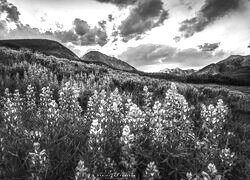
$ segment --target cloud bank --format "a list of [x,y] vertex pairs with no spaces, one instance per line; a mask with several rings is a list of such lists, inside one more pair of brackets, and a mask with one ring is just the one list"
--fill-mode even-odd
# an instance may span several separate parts
[[200,48],[198,49],[201,49],[203,51],[213,51],[219,47],[220,43],[206,43],[202,45],[197,46]]
[[7,15],[6,20],[9,21],[17,22],[19,21],[19,17],[20,13],[17,8],[17,7],[12,4],[8,2],[6,1],[8,0],[0,0],[0,16],[3,13],[7,13]]
[[126,6],[135,4],[138,0],[96,0],[96,1],[104,3],[109,3],[114,4],[120,7],[125,7]]
[[[72,42],[72,43],[77,45],[78,44],[83,45],[81,46],[98,44],[101,46],[105,45],[107,43],[108,39],[106,31],[106,21],[100,21],[96,27],[92,28],[89,26],[87,22],[78,18],[76,18],[73,23],[74,25],[74,30],[76,34],[75,36],[70,36],[73,38],[68,40],[70,41],[68,42]],[[75,38],[77,35],[77,40],[75,40]]]
[[[123,39],[124,42],[126,42],[133,38],[136,38],[136,40],[141,39],[142,35],[156,27],[161,26],[168,17],[169,15],[168,11],[164,9],[164,3],[160,0],[107,0],[96,0],[96,1],[104,3],[110,3],[122,8],[132,5],[132,7],[128,16],[125,20],[122,21],[118,28],[119,34]],[[114,19],[110,15],[109,20],[111,21]]]
[[[34,28],[30,27],[27,23],[26,25],[22,24],[19,20],[20,13],[17,7],[12,4],[7,2],[7,0],[0,0],[0,17],[4,13],[6,13],[6,16],[4,20],[0,20],[0,39],[8,39],[31,38],[46,38],[50,39],[57,40],[63,43],[71,43],[75,45],[87,46],[88,45],[98,45],[103,46],[107,43],[108,39],[106,28],[106,21],[100,21],[97,26],[91,28],[89,24],[85,21],[78,18],[75,19],[72,24],[72,29],[64,31],[63,30],[51,31],[41,32],[38,28]],[[14,29],[8,29],[8,22],[14,22],[17,27]]]
[[235,10],[239,9],[240,5],[242,4],[242,0],[206,0],[205,3],[198,12],[196,16],[190,19],[187,19],[182,22],[179,30],[182,32],[182,36],[186,38],[193,36],[195,33],[203,31],[206,27],[218,19],[226,15]]
[[163,9],[163,2],[160,0],[143,0],[138,2],[135,8],[134,8],[130,11],[130,15],[123,21],[119,27],[120,33],[121,36],[126,39],[129,39],[140,36],[142,34],[143,34],[148,31],[163,24],[163,23],[168,17],[168,13],[167,11]]
[[182,49],[178,49],[178,48],[165,45],[145,44],[143,44],[136,47],[131,47],[129,48],[118,57],[136,67],[148,65],[161,64],[165,64],[169,63],[174,64],[180,64],[187,67],[198,67],[206,65],[210,62],[214,61],[215,59],[220,60],[224,57],[225,53],[222,51],[220,51],[213,53],[210,51],[201,51],[194,48]]
[[4,20],[0,20],[0,30],[3,30],[7,28],[7,22],[12,22],[17,23],[19,21],[19,17],[20,13],[17,8],[17,7],[12,4],[8,2],[6,1],[8,0],[0,0],[0,18],[5,12],[6,14],[6,18]]

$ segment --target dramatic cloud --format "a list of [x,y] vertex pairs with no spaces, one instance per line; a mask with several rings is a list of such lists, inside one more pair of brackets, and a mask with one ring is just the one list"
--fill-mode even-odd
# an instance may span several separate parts
[[182,5],[186,6],[188,10],[192,10],[192,3],[190,1],[184,0],[179,0]]
[[96,1],[104,3],[111,3],[116,5],[120,7],[123,7],[134,4],[139,0],[96,0]]
[[6,20],[12,22],[17,22],[19,21],[19,17],[20,13],[17,8],[17,7],[12,4],[7,2],[7,0],[0,0],[0,16],[3,13],[7,13],[7,15]]
[[44,38],[49,37],[45,34],[40,32],[39,29],[35,28],[31,28],[28,24],[24,25],[20,23],[19,24],[15,24],[18,26],[14,29],[9,30],[5,30],[5,32],[1,38],[6,39],[10,39],[27,38]]
[[89,32],[90,31],[90,27],[87,22],[78,18],[76,18],[73,23],[75,27],[75,31],[78,35],[82,36]]
[[98,24],[102,29],[106,29],[106,24],[108,23],[104,20],[100,21],[99,20]]
[[167,46],[158,45],[148,44],[144,44],[136,47],[130,47],[124,52],[119,56],[119,58],[135,66],[150,65],[158,63],[161,58],[165,58],[169,56],[173,56],[173,55],[176,50],[177,49]]
[[43,16],[40,17],[40,21],[43,22],[47,22],[45,21],[49,18],[48,17],[47,13],[44,13]]
[[169,15],[168,11],[164,10],[162,10],[162,11],[159,18],[156,22],[157,23],[154,23],[153,27],[157,27],[163,24],[163,22],[167,19]]
[[64,25],[58,22],[55,23],[55,24],[58,29],[62,29],[64,26]]
[[86,21],[78,19],[75,19],[74,23],[75,27],[75,31],[78,36],[79,34],[80,45],[91,45],[98,44],[101,46],[105,45],[107,43],[108,39],[106,31],[106,21],[100,21],[98,24],[99,27],[97,27],[91,28]]
[[83,46],[90,45],[97,45],[103,46],[107,43],[108,39],[106,31],[106,25],[105,27],[106,22],[104,21],[99,22],[98,26],[93,28],[90,27],[87,22],[79,19],[75,19],[73,23],[74,26],[69,30],[65,31],[59,30],[52,32],[53,31],[42,32],[37,28],[33,28],[28,25],[29,24],[24,25],[21,23],[17,23],[15,29],[6,30],[8,29],[6,29],[7,25],[6,26],[6,21],[0,21],[0,38],[4,39],[27,38],[46,38],[50,39],[57,40],[63,43],[71,43],[75,45],[79,45]]
[[6,29],[7,25],[6,21],[4,20],[0,20],[0,30],[2,30]]
[[145,32],[150,30],[154,28],[155,27],[162,25],[164,21],[168,18],[168,13],[167,11],[163,9],[163,2],[160,0],[142,0],[137,3],[137,4],[131,11],[129,16],[123,21],[119,28],[121,36],[125,39],[125,41],[133,38],[145,33]]
[[[72,44],[85,46],[86,45],[98,45],[103,46],[107,43],[108,39],[106,31],[106,21],[100,21],[96,27],[91,28],[87,22],[78,18],[73,21],[73,25],[72,29],[65,31],[60,30],[54,31],[41,32],[38,28],[32,28],[29,24],[23,25],[19,20],[19,16],[20,14],[16,6],[10,3],[5,0],[0,0],[0,16],[2,13],[6,13],[6,17],[4,20],[0,20],[0,39],[31,38],[46,38],[60,41],[63,43],[72,43]],[[8,22],[15,22],[16,28],[8,30],[7,27]],[[62,25],[57,22],[56,24],[59,29],[62,29]],[[42,21],[45,21],[45,19],[42,18]],[[46,14],[43,16],[45,17],[48,15]]]
[[[0,18],[3,13],[6,13],[6,18],[1,20],[0,21],[0,29],[2,34],[4,32],[2,31],[6,31],[7,26],[7,22],[11,22],[18,23],[19,21],[19,17],[20,13],[17,8],[17,7],[10,3],[9,3],[5,0],[0,0]],[[4,35],[0,35],[2,36]]]
[[187,66],[196,67],[203,66],[207,65],[217,59],[217,60],[221,60],[225,53],[222,51],[218,52],[214,54],[212,52],[202,51],[198,51],[197,49],[193,48],[189,48],[187,49],[181,50],[177,50],[173,57],[169,58],[171,59],[166,59],[163,61],[168,62],[177,62],[182,65]]
[[181,39],[181,37],[179,36],[175,36],[173,39],[176,43],[180,41]]
[[[71,42],[73,44],[77,44],[78,42],[78,35],[72,30],[68,30],[70,31],[57,31],[53,33],[51,33],[51,36],[53,36],[57,39],[64,43]],[[50,33],[48,32],[47,32],[48,34]]]
[[113,15],[111,14],[109,14],[108,17],[109,22],[112,22],[114,19]]
[[203,51],[213,51],[219,47],[220,43],[210,43],[212,44],[208,43],[203,44],[205,45],[200,45],[198,46],[200,50],[201,49]]
[[217,20],[217,19],[222,17],[234,10],[238,9],[242,1],[243,0],[206,0],[205,3],[197,14],[197,16],[193,18],[184,20],[181,24],[181,26],[179,30],[183,33],[183,36],[187,38],[193,35],[197,32],[201,32],[202,31],[210,24]]
[[75,45],[87,46],[88,45],[94,45],[99,44],[97,45],[104,46],[108,41],[108,37],[106,31],[106,21],[101,21],[99,22],[97,27],[91,28],[87,22],[83,20],[76,18],[73,23],[73,25],[74,25],[72,29],[67,31],[63,31],[47,32],[47,35],[49,35],[53,38],[59,40],[64,43],[69,43],[69,42]]
[[174,47],[164,45],[145,44],[138,46],[129,48],[118,57],[136,67],[142,67],[140,66],[159,64],[164,63],[181,64],[182,66],[191,67],[198,67],[206,65],[216,59],[221,58],[224,56],[224,52],[220,51],[220,52],[215,53],[204,51],[200,51],[194,48],[190,48],[181,50]]
[[[126,7],[130,5],[133,5],[133,7],[130,11],[129,16],[123,21],[122,21],[120,26],[118,27],[119,33],[123,39],[123,42],[126,42],[133,38],[137,40],[141,39],[143,34],[148,31],[163,24],[166,19],[168,18],[169,14],[167,10],[164,10],[162,0],[109,0],[95,0],[97,1],[105,3],[111,3],[117,6],[122,8]],[[114,20],[113,16],[109,14],[109,20],[110,22]]]
[[[100,46],[104,46],[107,42],[107,36],[106,32],[101,29],[96,27],[92,29],[83,35],[81,36],[77,34],[74,30],[74,29],[66,31],[59,31],[51,32],[53,31],[48,31],[44,33],[40,32],[39,29],[35,28],[31,28],[30,26],[26,24],[26,25],[19,24],[16,29],[14,29],[7,31],[6,29],[1,31],[0,39],[6,39],[31,38],[44,38],[51,39],[59,41],[63,43],[71,43],[75,45],[79,45],[83,46],[90,45],[95,45],[99,44]],[[0,23],[0,30],[1,28],[1,21]]]
[[96,34],[98,38],[97,39],[97,44],[101,45],[99,46],[104,46],[108,41],[108,36],[106,32],[106,30],[102,29],[97,29],[97,33],[96,31],[97,34]]

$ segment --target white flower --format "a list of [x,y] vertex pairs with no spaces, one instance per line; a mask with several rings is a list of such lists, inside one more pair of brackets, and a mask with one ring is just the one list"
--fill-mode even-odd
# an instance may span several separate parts
[[123,129],[123,131],[122,135],[124,136],[128,136],[130,133],[130,127],[127,125],[125,125]]
[[115,102],[114,101],[112,106],[114,111],[118,112],[118,104]]
[[190,180],[192,179],[192,173],[191,172],[187,172],[186,175],[187,179]]
[[105,105],[105,102],[102,98],[101,103],[103,105]]
[[94,126],[94,127],[98,125],[98,119],[94,119],[92,122],[92,126]]
[[209,163],[208,168],[209,171],[212,175],[217,173],[217,171],[216,167],[213,163]]

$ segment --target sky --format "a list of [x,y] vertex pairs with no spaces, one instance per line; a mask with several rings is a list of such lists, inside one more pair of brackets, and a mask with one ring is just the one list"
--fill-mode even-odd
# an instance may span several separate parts
[[140,70],[151,72],[156,72],[166,68],[198,69],[212,63],[215,63],[231,55],[250,55],[250,0],[0,0],[0,39],[42,38],[55,40],[63,44],[81,57],[86,53],[92,50],[97,50],[107,55],[116,57],[127,62]]

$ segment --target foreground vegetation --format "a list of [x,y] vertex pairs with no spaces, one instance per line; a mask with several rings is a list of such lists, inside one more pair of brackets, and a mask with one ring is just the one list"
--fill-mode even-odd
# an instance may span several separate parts
[[174,179],[246,179],[250,177],[250,155],[249,100],[249,96],[243,93],[222,88],[212,88],[206,87],[196,88],[189,85],[154,79],[133,74],[109,69],[100,66],[46,56],[26,50],[17,51],[8,49],[1,49],[0,61],[1,65],[0,77],[1,87],[0,146],[0,179],[18,178],[23,179],[31,178],[48,179],[103,179],[112,177],[122,176],[128,179]]

